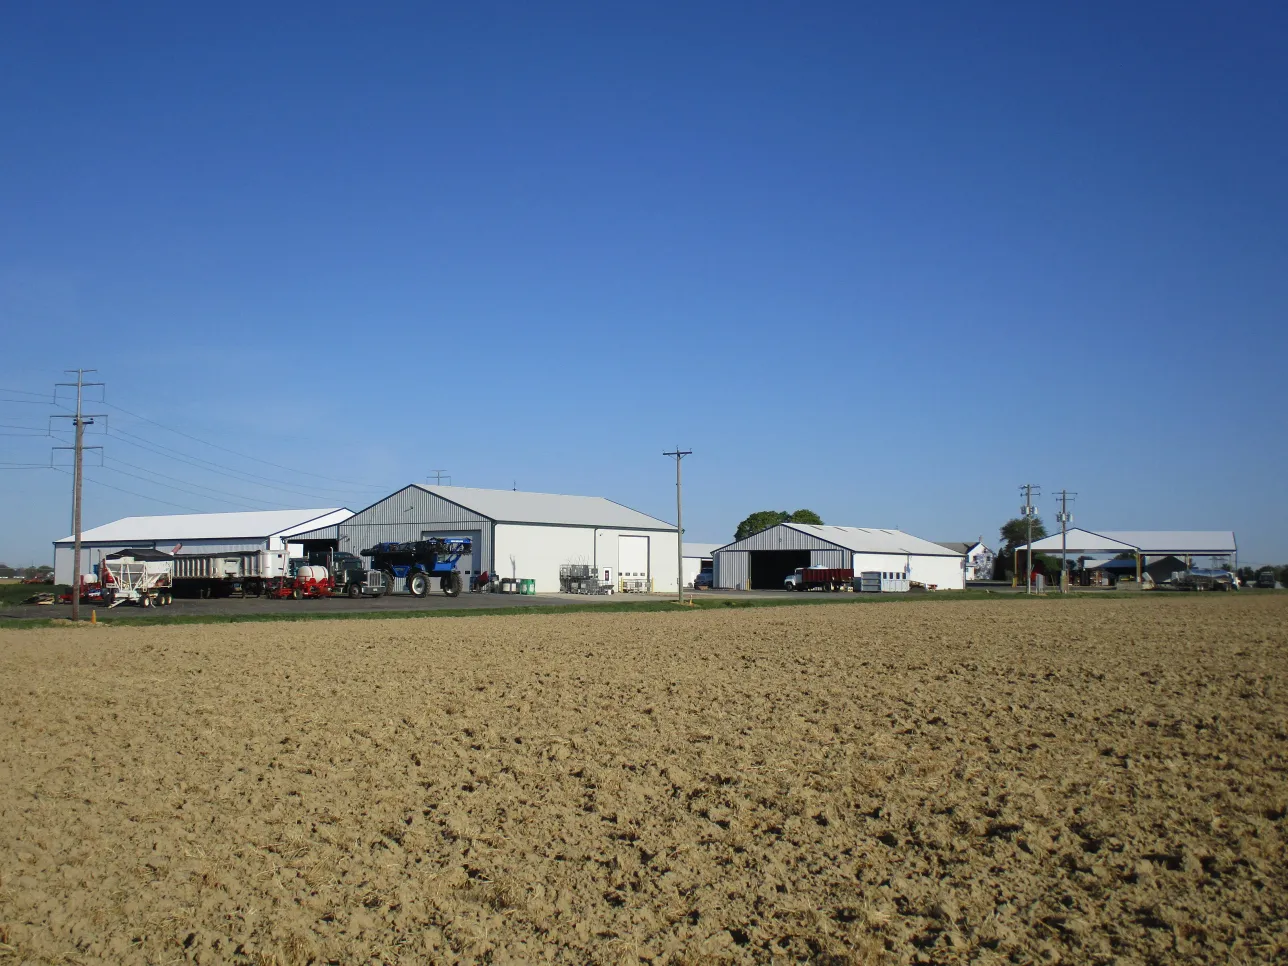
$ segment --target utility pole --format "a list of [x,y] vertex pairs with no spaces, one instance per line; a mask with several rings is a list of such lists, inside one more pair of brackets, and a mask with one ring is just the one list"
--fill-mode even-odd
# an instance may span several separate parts
[[[55,386],[75,386],[77,394],[75,416],[57,415],[53,418],[72,418],[75,426],[75,443],[73,447],[61,446],[54,449],[74,449],[72,528],[74,536],[73,557],[73,580],[71,592],[71,620],[79,620],[80,606],[82,534],[81,517],[83,472],[84,428],[87,423],[92,424],[94,418],[106,418],[106,414],[83,414],[83,389],[89,386],[104,386],[102,382],[84,382],[84,373],[98,371],[93,369],[64,370],[77,375],[77,382],[56,383]],[[88,447],[95,450],[103,447]]]
[[1067,526],[1072,520],[1072,516],[1068,509],[1068,503],[1078,495],[1063,489],[1060,492],[1061,509],[1056,516],[1061,525],[1062,548],[1061,563],[1061,594],[1068,593],[1067,548]]
[[1033,495],[1036,493],[1040,495],[1040,487],[1035,484],[1024,484],[1020,488],[1025,493],[1024,504],[1021,509],[1022,514],[1026,520],[1027,528],[1026,594],[1032,594],[1033,590],[1032,582],[1032,536],[1033,520],[1036,514],[1036,509],[1032,502]]
[[683,605],[683,557],[682,542],[683,538],[682,515],[681,462],[684,457],[692,454],[692,451],[680,451],[677,445],[676,451],[664,452],[664,456],[673,457],[676,463],[677,513],[677,602]]

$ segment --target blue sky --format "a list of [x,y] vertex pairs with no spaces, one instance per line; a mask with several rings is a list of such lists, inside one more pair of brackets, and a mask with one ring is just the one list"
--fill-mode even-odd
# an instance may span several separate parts
[[[830,523],[899,527],[931,539],[989,538],[1019,506],[1018,483],[1077,490],[1076,522],[1092,528],[1235,529],[1244,561],[1288,560],[1283,379],[1288,301],[1288,10],[1280,4],[852,4],[108,4],[52,2],[0,10],[0,74],[7,100],[0,142],[0,388],[45,393],[67,366],[95,366],[113,404],[105,467],[88,471],[86,525],[134,513],[282,506],[361,505],[441,467],[458,484],[597,494],[673,520],[673,465],[661,451],[684,446],[688,537],[722,542],[753,509],[813,507]],[[68,528],[69,476],[0,466],[0,560],[44,562]],[[0,391],[0,424],[43,430],[51,406]],[[50,438],[3,435],[0,463],[47,462]]]

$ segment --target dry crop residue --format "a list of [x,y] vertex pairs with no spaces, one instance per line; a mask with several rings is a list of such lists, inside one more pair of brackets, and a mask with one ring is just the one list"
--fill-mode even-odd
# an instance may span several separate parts
[[0,962],[767,962],[1282,962],[1288,954],[1285,842],[1287,596],[1246,594],[1112,600],[909,603],[664,614],[595,614],[0,632]]

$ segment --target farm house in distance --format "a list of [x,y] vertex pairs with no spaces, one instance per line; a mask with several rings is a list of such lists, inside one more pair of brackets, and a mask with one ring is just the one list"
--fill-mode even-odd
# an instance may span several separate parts
[[965,561],[965,580],[970,581],[992,579],[996,554],[984,544],[981,539],[974,542],[938,542],[940,546],[963,554]]
[[719,588],[781,589],[785,578],[800,567],[853,568],[856,575],[865,572],[896,574],[912,583],[933,589],[964,589],[963,554],[898,530],[782,523],[720,548],[714,554],[714,585]]

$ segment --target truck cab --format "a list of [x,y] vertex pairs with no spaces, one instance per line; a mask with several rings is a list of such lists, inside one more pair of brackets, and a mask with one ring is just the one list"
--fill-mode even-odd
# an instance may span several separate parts
[[784,590],[795,591],[805,589],[804,568],[796,568],[792,574],[787,576],[784,580]]

